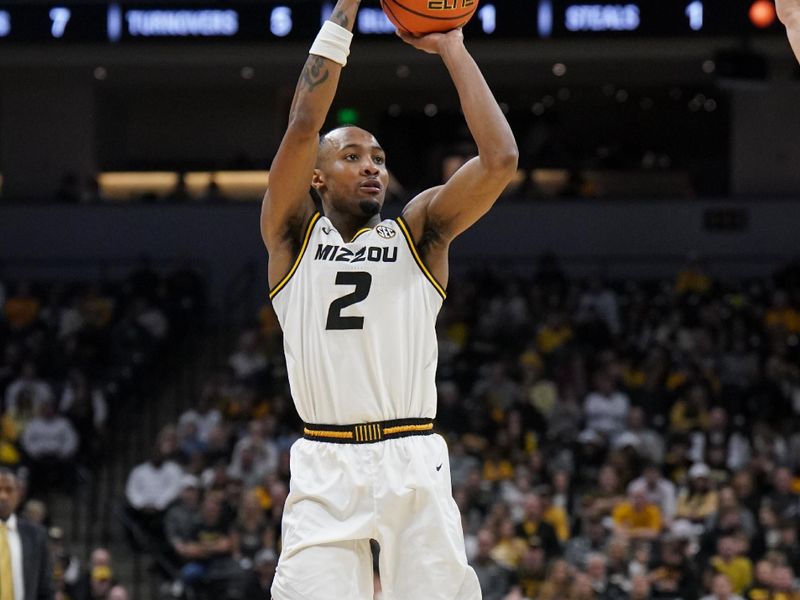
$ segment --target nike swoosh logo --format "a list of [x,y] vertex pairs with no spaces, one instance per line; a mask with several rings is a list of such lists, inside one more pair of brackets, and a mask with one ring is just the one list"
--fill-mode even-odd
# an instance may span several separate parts
[[324,234],[329,235],[332,231],[332,229],[324,227],[322,227],[322,230]]
[[443,465],[443,463],[441,464],[440,465],[436,467],[436,471],[439,472]]

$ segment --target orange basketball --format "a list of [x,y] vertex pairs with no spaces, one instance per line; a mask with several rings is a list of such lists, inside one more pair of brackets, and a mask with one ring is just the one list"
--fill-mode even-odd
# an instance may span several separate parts
[[399,29],[417,36],[437,32],[445,32],[464,25],[472,18],[479,4],[479,0],[381,0],[382,8],[392,23]]
[[758,0],[753,3],[749,11],[749,16],[752,23],[756,26],[763,29],[771,26],[777,20],[777,15],[775,6],[770,0]]

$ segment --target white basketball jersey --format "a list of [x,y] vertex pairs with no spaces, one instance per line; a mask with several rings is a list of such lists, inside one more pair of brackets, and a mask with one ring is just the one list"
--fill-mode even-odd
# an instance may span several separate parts
[[438,352],[435,324],[445,293],[420,260],[406,223],[401,219],[385,220],[375,227],[360,230],[350,242],[344,241],[329,219],[316,213],[308,225],[301,250],[290,272],[269,294],[283,331],[286,360],[291,391],[298,414],[307,423],[343,425],[406,418],[434,418],[437,400],[435,382]]

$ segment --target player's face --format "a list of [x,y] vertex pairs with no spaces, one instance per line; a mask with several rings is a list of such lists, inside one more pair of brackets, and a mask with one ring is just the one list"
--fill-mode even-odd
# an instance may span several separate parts
[[318,167],[315,171],[312,183],[326,203],[330,203],[335,210],[359,216],[372,216],[379,213],[384,201],[389,180],[385,154],[375,138],[368,132],[359,128],[351,127],[333,131],[328,134],[326,143],[322,148]]

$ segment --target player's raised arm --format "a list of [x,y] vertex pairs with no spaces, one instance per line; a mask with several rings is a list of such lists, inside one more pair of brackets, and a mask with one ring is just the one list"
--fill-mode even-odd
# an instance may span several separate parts
[[786,27],[790,43],[799,62],[800,60],[800,0],[776,0],[776,4],[779,17]]
[[469,129],[478,147],[478,156],[460,168],[446,184],[422,193],[407,206],[404,215],[416,239],[420,240],[423,233],[446,244],[473,224],[488,211],[516,173],[518,157],[518,148],[511,129],[480,70],[464,45],[462,30],[458,29],[444,34],[432,34],[419,38],[401,35],[404,41],[421,50],[440,55],[456,87]]
[[310,55],[300,76],[291,107],[287,129],[271,167],[269,185],[263,201],[261,216],[261,232],[269,253],[269,271],[270,287],[278,282],[289,270],[297,248],[303,225],[314,209],[309,192],[318,149],[319,133],[323,126],[336,92],[342,68],[346,64],[355,20],[360,0],[338,0],[329,20],[323,26],[310,51]]

